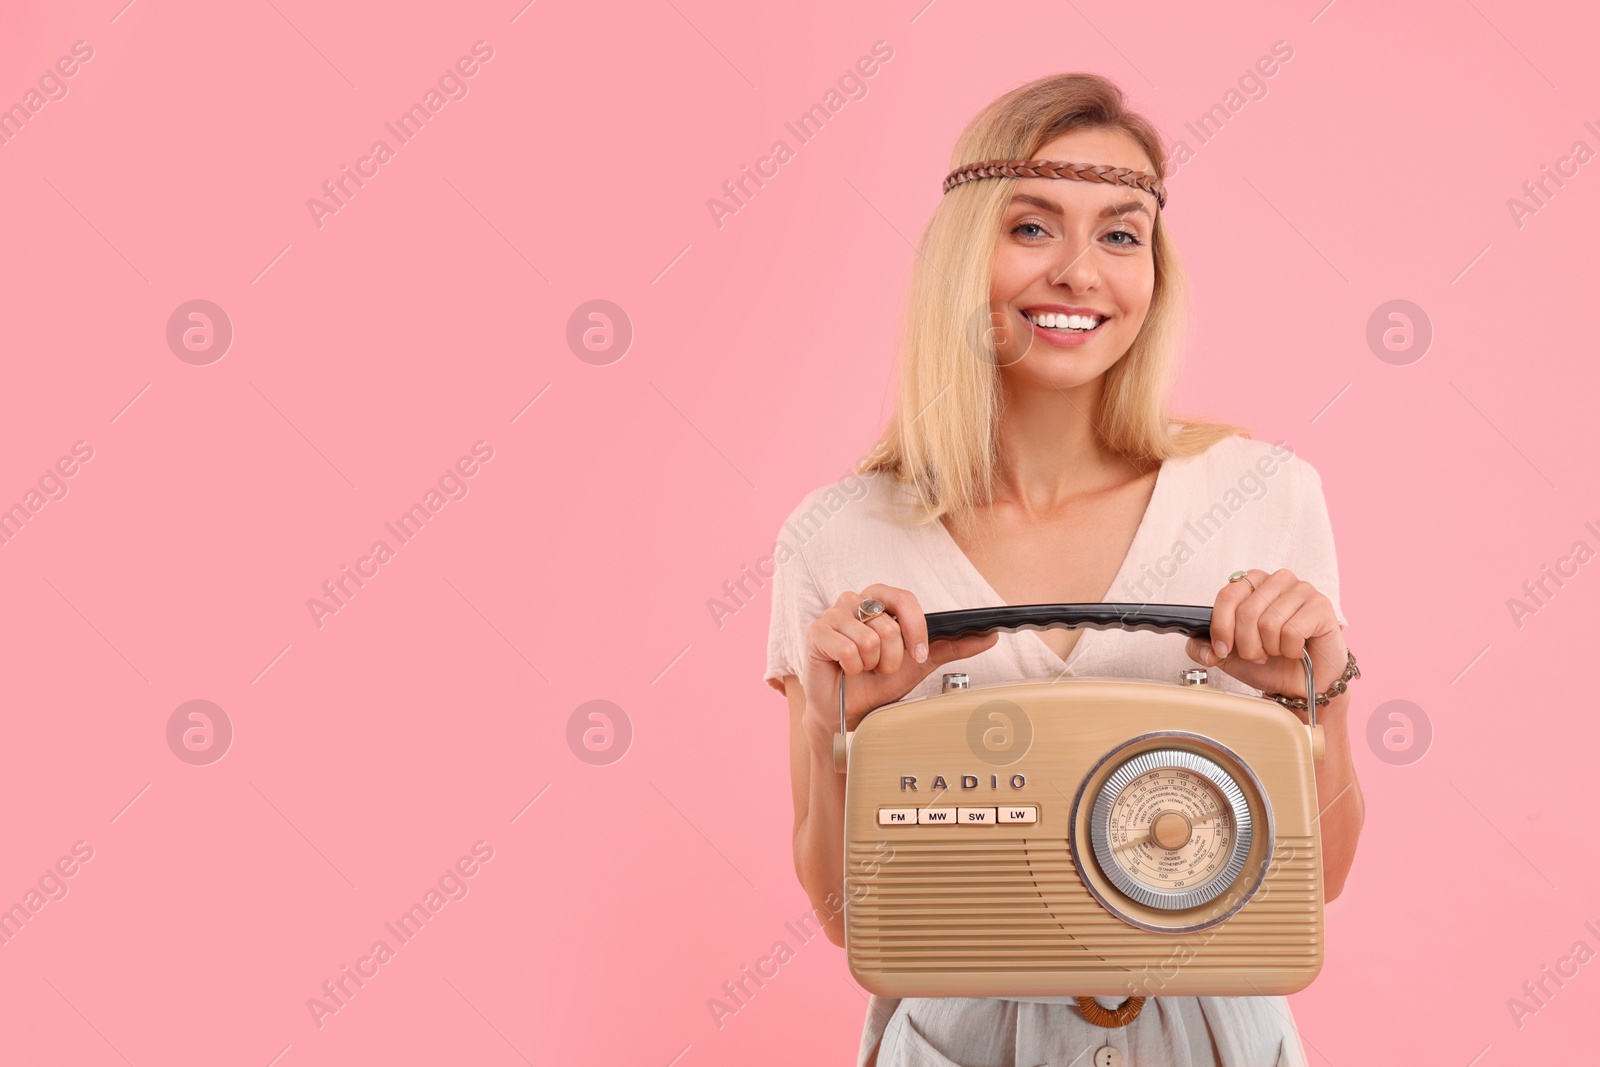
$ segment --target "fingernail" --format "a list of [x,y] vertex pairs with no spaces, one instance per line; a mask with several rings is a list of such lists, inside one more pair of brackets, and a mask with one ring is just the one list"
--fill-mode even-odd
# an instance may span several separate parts
[[1219,660],[1227,657],[1229,650],[1229,645],[1225,642],[1219,641],[1214,644],[1214,649]]
[[928,644],[924,642],[918,643],[913,651],[913,655],[917,662],[925,662],[928,655]]

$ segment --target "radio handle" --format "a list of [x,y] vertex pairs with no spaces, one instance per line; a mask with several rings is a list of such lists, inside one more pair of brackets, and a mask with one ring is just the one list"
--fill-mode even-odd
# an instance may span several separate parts
[[[1010,632],[1059,628],[1117,629],[1183,634],[1209,640],[1213,608],[1205,606],[1156,604],[1070,603],[1058,604],[1015,605],[928,613],[925,617],[930,639],[971,636],[1002,630]],[[1314,668],[1308,649],[1303,651],[1310,728],[1317,734]],[[847,733],[845,690],[846,675],[841,671],[839,686],[840,737]]]

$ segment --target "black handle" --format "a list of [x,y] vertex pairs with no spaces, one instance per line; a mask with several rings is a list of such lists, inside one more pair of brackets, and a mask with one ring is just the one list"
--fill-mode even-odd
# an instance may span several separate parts
[[[998,630],[1011,631],[1062,628],[1115,629],[1184,634],[1209,640],[1213,609],[1207,606],[1160,604],[1071,603],[1018,605],[927,613],[925,617],[930,640],[978,635]],[[1315,700],[1310,695],[1316,693],[1313,666],[1309,650],[1303,651],[1310,726],[1316,726]],[[845,676],[841,671],[839,682],[840,735],[846,734]]]
[[1181,633],[1206,639],[1210,636],[1211,607],[1202,606],[1158,604],[1067,603],[1006,606],[927,613],[926,618],[930,639],[979,635],[998,630],[1013,632],[1025,629],[1077,628],[1138,630],[1165,633]]

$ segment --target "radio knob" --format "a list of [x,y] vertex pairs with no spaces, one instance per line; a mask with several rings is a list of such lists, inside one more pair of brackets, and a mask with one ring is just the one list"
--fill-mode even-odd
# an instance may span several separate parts
[[1180,684],[1192,686],[1208,684],[1208,671],[1204,668],[1190,668],[1183,671],[1180,677]]
[[1168,811],[1157,817],[1151,826],[1150,837],[1160,848],[1170,851],[1177,850],[1187,844],[1192,835],[1192,826],[1180,812]]
[[943,677],[942,691],[963,690],[969,688],[969,681],[967,673],[945,673]]

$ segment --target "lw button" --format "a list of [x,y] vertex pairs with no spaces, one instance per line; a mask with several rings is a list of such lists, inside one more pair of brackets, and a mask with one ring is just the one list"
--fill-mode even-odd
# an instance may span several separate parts
[[999,822],[1004,823],[1036,823],[1038,819],[1038,809],[1034,806],[1020,806],[1018,807],[1003,807],[999,809]]
[[1121,1067],[1122,1061],[1120,1050],[1113,1046],[1108,1045],[1100,1048],[1096,1051],[1093,1062],[1096,1067]]

